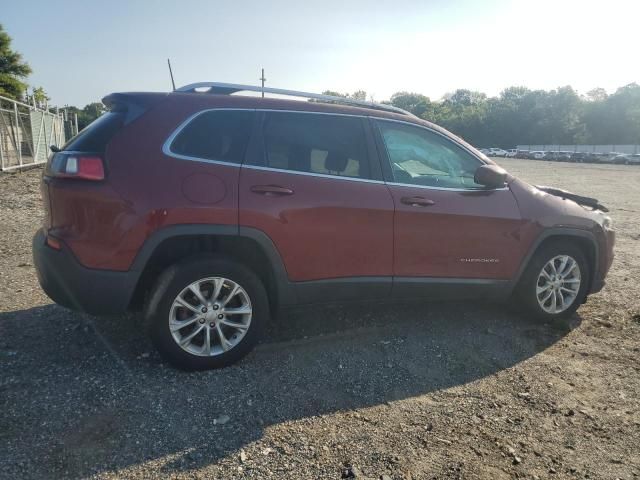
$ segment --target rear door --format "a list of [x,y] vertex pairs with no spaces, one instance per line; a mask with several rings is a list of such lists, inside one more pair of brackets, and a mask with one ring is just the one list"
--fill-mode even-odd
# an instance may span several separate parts
[[267,234],[275,244],[283,260],[290,280],[301,283],[298,289],[301,300],[316,300],[314,292],[322,292],[313,284],[321,283],[338,286],[336,294],[342,297],[387,294],[390,289],[392,271],[393,239],[393,201],[382,179],[380,167],[368,122],[362,117],[304,112],[262,111],[262,125],[256,137],[259,147],[254,155],[249,155],[241,170],[239,222],[241,226],[255,228]]
[[400,283],[401,277],[421,277],[471,279],[508,279],[513,275],[519,264],[523,248],[519,240],[519,228],[523,223],[514,197],[507,187],[489,190],[473,182],[474,172],[483,163],[465,149],[444,135],[423,127],[401,122],[376,120],[377,134],[386,177],[396,208],[394,239],[394,272]]

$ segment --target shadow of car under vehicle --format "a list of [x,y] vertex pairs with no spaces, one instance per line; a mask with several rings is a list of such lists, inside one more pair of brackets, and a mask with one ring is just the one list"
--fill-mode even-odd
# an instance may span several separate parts
[[288,310],[272,323],[265,342],[239,364],[217,371],[185,373],[166,366],[152,350],[138,318],[89,318],[52,305],[0,315],[2,370],[0,430],[8,452],[34,474],[48,476],[54,471],[66,477],[83,477],[97,472],[116,471],[151,460],[158,462],[166,473],[193,469],[218,462],[260,438],[268,426],[347,410],[374,407],[464,384],[512,366],[551,346],[571,330],[565,325],[540,325],[491,304],[408,303],[311,307]]

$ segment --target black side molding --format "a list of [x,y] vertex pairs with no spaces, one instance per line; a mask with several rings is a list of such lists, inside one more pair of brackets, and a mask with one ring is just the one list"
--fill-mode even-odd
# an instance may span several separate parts
[[209,235],[227,237],[243,237],[248,238],[256,242],[266,256],[271,266],[276,284],[277,300],[278,305],[287,305],[297,303],[296,295],[293,284],[289,281],[285,267],[280,255],[273,241],[263,232],[255,228],[233,225],[188,224],[164,227],[153,233],[145,242],[135,258],[130,271],[135,271],[138,279],[155,250],[163,241],[173,237],[203,235]]
[[504,300],[511,294],[511,282],[507,280],[481,279],[451,278],[417,277],[394,277],[392,295],[393,299],[419,298],[430,300],[467,300],[485,298],[495,300]]
[[592,244],[594,255],[594,262],[590,288],[589,292],[598,291],[598,279],[600,279],[599,270],[599,255],[600,255],[598,243],[591,232],[584,230],[566,227],[557,227],[543,230],[536,240],[533,243],[526,256],[522,261],[520,266],[515,276],[511,282],[511,289],[515,288],[524,272],[530,260],[542,242],[550,238],[562,236],[574,237],[588,240]]
[[511,282],[507,280],[451,278],[433,277],[411,277],[373,276],[371,277],[351,277],[300,282],[294,282],[299,303],[303,304],[326,303],[338,303],[342,301],[391,300],[413,299],[434,300],[463,300],[484,298],[495,300],[502,300],[508,297],[511,292]]

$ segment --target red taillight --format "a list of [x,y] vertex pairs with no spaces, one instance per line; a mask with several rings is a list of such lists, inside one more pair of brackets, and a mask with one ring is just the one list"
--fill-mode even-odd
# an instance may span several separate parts
[[80,179],[97,181],[104,180],[105,177],[104,166],[102,158],[96,155],[78,154],[62,152],[57,152],[51,159],[47,167],[47,175],[55,177],[66,178]]
[[77,177],[89,180],[105,180],[103,161],[100,157],[77,157],[78,159]]

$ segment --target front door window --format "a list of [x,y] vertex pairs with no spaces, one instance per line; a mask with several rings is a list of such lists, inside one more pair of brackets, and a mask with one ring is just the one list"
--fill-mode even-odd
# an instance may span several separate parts
[[468,152],[444,137],[434,132],[421,128],[395,122],[380,121],[378,124],[391,166],[394,183],[443,188],[483,189],[484,187],[474,182],[474,175],[477,168],[482,165],[479,161]]

